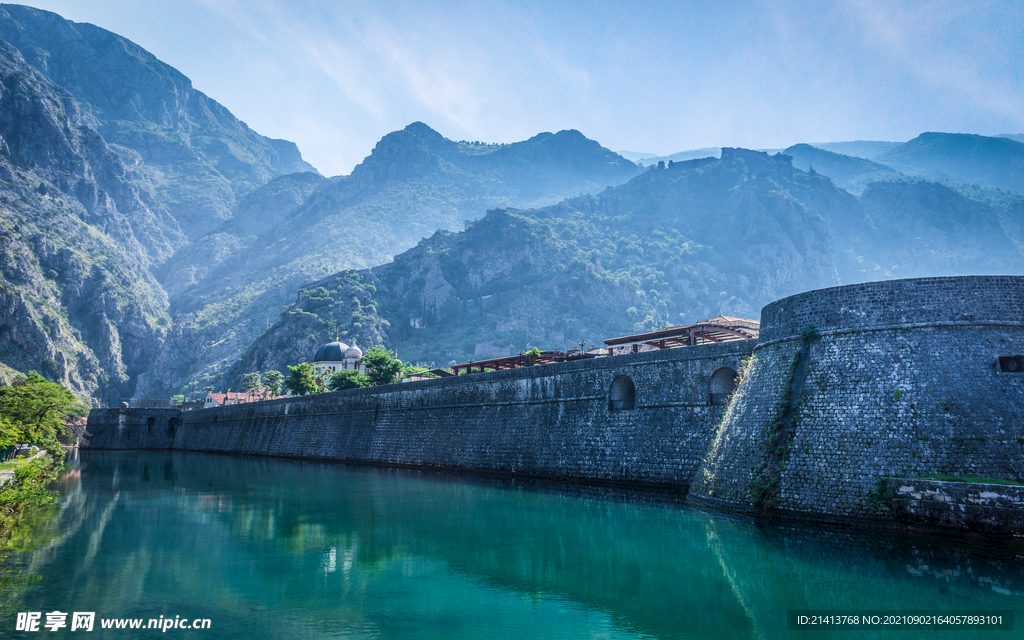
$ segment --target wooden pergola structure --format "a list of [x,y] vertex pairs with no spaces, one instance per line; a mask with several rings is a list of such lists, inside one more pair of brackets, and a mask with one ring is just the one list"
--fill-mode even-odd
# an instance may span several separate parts
[[598,357],[596,354],[583,351],[576,351],[564,352],[556,351],[544,351],[532,358],[532,365],[528,364],[528,355],[524,353],[515,355],[453,365],[451,369],[454,375],[459,375],[460,370],[464,373],[481,372],[489,369],[495,371],[554,363],[587,359]]
[[660,330],[608,339],[604,340],[609,356],[629,352],[637,352],[644,346],[656,349],[665,349],[744,340],[758,339],[760,323],[755,320],[720,315],[696,324],[665,328]]
[[653,349],[665,349],[753,339],[758,339],[760,323],[754,320],[720,315],[696,324],[667,328],[656,331],[608,339],[603,341],[607,348],[607,354],[598,350],[584,351],[571,348],[566,352],[558,351],[543,351],[530,362],[526,353],[452,365],[449,370],[435,369],[430,371],[442,377],[490,370],[495,371],[614,355]]

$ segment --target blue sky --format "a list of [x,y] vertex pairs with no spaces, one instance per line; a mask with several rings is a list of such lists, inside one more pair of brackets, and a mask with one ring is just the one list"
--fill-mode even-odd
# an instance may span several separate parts
[[1024,9],[1016,2],[899,1],[851,0],[840,2],[536,2],[529,0],[482,2],[356,2],[313,0],[39,0],[26,3],[80,22],[90,22],[130,38],[191,78],[196,87],[222,103],[259,133],[295,141],[309,161],[327,175],[348,174],[382,136],[419,119],[452,139],[512,142],[541,132],[575,128],[611,149],[662,154],[710,146],[777,148],[800,142],[855,140],[907,140],[926,130],[988,134],[1024,133]]

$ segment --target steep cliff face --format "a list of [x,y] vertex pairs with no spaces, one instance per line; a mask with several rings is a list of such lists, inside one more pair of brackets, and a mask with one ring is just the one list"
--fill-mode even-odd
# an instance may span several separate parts
[[[258,233],[280,223],[287,199],[301,202],[320,178],[290,142],[270,139],[253,132],[219,104],[194,89],[187,77],[126,39],[95,26],[70,22],[55,14],[23,6],[2,5],[0,13],[0,71],[3,83],[0,98],[0,170],[3,183],[3,280],[0,286],[5,304],[0,323],[0,360],[20,369],[37,369],[79,391],[104,398],[135,395],[139,373],[153,369],[169,328],[168,297],[158,278],[175,294],[184,291]],[[299,171],[307,172],[294,189],[281,188],[252,203],[245,199],[273,178]]]
[[96,392],[101,385],[130,386],[135,375],[146,366],[169,323],[166,294],[149,272],[153,260],[166,255],[185,240],[173,220],[147,206],[119,158],[84,120],[75,98],[27,65],[17,50],[4,42],[0,47],[0,228],[0,361],[21,370],[36,369],[80,392]]
[[235,202],[279,174],[316,170],[303,161],[294,143],[266,138],[252,131],[224,107],[195,89],[188,78],[129,40],[90,24],[74,23],[52,13],[18,5],[0,6],[0,37],[21,51],[27,62],[76,97],[85,112],[86,119],[121,155],[137,182],[145,186],[150,199],[163,204],[191,240],[205,234],[211,220],[229,219]]

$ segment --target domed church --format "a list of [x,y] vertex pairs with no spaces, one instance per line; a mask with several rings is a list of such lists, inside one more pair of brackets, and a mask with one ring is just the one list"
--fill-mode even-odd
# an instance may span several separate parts
[[339,340],[321,346],[316,353],[313,361],[314,375],[321,378],[327,377],[337,371],[352,370],[365,374],[365,365],[358,362],[364,354],[355,344],[349,346]]

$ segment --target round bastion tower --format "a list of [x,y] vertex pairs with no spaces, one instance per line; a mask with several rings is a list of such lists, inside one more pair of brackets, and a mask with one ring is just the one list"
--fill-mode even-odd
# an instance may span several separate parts
[[881,479],[956,476],[1024,481],[1024,276],[964,276],[874,282],[806,292],[771,303],[762,309],[759,343],[743,367],[740,383],[691,483],[689,499],[718,509],[772,513],[828,513],[842,517],[874,519],[885,515]]

